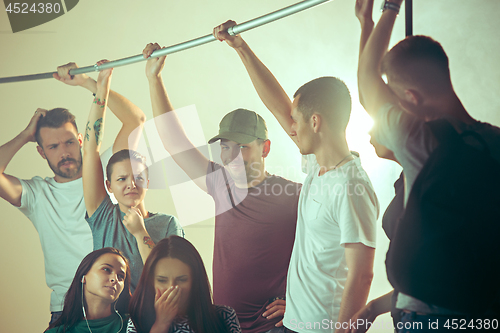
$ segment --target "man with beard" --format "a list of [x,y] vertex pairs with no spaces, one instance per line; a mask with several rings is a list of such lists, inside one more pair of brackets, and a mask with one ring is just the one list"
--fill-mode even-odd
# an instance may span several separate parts
[[[200,188],[213,197],[216,206],[213,270],[213,303],[228,305],[235,309],[244,333],[279,332],[284,311],[286,276],[294,241],[298,200],[300,185],[275,175],[266,172],[264,161],[270,150],[266,124],[257,113],[243,109],[237,109],[225,115],[220,123],[219,134],[211,139],[208,143],[220,142],[222,164],[211,161],[189,140],[167,96],[161,73],[166,57],[148,59],[146,68],[156,126],[164,146],[174,160]],[[146,58],[161,47],[157,44],[148,44],[143,53]]]
[[[55,321],[61,314],[65,294],[70,285],[77,267],[86,254],[92,251],[93,247],[91,231],[85,219],[85,204],[83,199],[82,174],[82,156],[81,151],[83,136],[78,132],[74,116],[66,109],[58,108],[47,111],[39,108],[35,112],[27,127],[12,140],[0,147],[0,196],[16,207],[29,218],[38,231],[44,255],[47,286],[52,289],[50,308],[52,314],[51,322]],[[23,180],[5,173],[7,165],[17,152],[28,142],[38,142],[37,151],[45,159],[54,173],[54,177],[43,178],[36,176],[31,179]],[[111,91],[109,97],[109,106],[122,123],[122,127],[114,143],[113,149],[128,145],[129,135],[133,130],[144,123],[145,117],[142,111],[122,96]],[[77,85],[85,88],[95,94],[97,82],[85,75],[69,76],[69,70],[78,67],[73,63],[59,67],[55,78],[69,85]]]

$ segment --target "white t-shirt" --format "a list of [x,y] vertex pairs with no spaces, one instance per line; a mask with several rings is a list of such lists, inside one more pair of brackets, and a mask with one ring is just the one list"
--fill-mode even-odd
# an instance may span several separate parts
[[379,204],[371,183],[367,175],[361,166],[359,158],[355,158],[337,169],[329,171],[322,176],[318,176],[319,168],[314,156],[307,156],[309,173],[300,192],[296,235],[287,278],[286,309],[283,324],[289,329],[299,332],[317,332],[334,331],[340,308],[340,304],[347,276],[347,266],[345,258],[344,243],[361,243],[374,249],[376,238],[376,222],[379,212]]
[[20,180],[22,187],[21,205],[18,209],[29,218],[38,232],[44,256],[46,282],[48,287],[52,289],[50,307],[51,312],[62,311],[63,307],[64,297],[72,281],[77,268],[84,257],[93,250],[92,234],[89,226],[85,219],[86,209],[83,196],[82,178],[64,183],[57,183],[53,178],[43,178],[37,176],[27,180]]

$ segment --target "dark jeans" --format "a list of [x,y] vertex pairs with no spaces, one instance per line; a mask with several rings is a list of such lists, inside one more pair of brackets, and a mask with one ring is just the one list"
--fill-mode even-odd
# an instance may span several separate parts
[[496,332],[500,327],[500,322],[498,318],[485,316],[482,317],[462,315],[442,315],[420,314],[413,312],[401,312],[401,321],[396,324],[396,332],[401,333],[427,333],[446,332],[450,333],[457,332]]

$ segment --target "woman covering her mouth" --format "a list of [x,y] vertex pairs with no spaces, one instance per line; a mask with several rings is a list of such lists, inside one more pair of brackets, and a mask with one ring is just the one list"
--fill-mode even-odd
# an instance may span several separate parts
[[197,250],[189,241],[177,236],[173,236],[161,240],[153,250],[147,260],[138,285],[130,304],[130,311],[131,317],[128,323],[127,333],[241,333],[241,328],[234,309],[223,305],[214,305],[212,302],[210,286],[203,262]]

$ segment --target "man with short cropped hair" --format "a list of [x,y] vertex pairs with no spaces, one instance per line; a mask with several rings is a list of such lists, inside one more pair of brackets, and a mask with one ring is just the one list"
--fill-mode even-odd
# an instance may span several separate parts
[[[448,121],[459,134],[468,131],[480,134],[490,151],[490,156],[500,162],[500,128],[473,119],[461,102],[452,86],[447,55],[440,44],[429,36],[410,36],[396,44],[390,51],[386,53],[394,24],[403,0],[385,1],[381,18],[371,34],[365,47],[361,52],[358,73],[361,102],[376,124],[372,133],[378,142],[394,152],[395,157],[403,167],[405,182],[404,202],[406,206],[411,191],[420,172],[433,152],[439,146],[438,141],[426,123],[432,120],[443,119]],[[430,304],[411,296],[400,292],[397,296],[396,308],[401,309],[402,321],[422,325],[424,330],[404,330],[404,332],[428,332],[449,331],[443,324],[472,317],[467,314]],[[439,327],[429,328],[429,322],[439,320]],[[425,284],[429,281],[413,281],[414,284]],[[384,72],[387,76],[387,83],[381,78]],[[357,0],[369,3],[374,0]],[[406,325],[410,327],[418,327],[418,325]],[[448,213],[445,208],[443,216]]]
[[227,32],[228,28],[235,25],[233,20],[214,28],[214,36],[220,40],[225,40],[239,55],[259,96],[300,150],[307,157],[308,174],[300,194],[296,235],[287,278],[287,290],[285,316],[282,323],[288,331],[302,332],[344,332],[349,326],[349,319],[366,303],[372,279],[376,236],[376,222],[379,211],[379,204],[370,181],[362,167],[357,155],[350,152],[347,143],[345,133],[351,110],[351,98],[345,83],[335,77],[321,77],[306,83],[296,91],[292,102],[276,79],[240,36],[230,36]]

